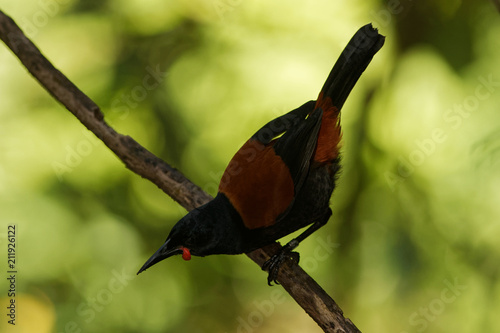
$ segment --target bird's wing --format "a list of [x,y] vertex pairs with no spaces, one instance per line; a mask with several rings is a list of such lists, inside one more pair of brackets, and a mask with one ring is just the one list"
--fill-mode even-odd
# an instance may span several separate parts
[[308,102],[299,108],[268,123],[257,132],[243,145],[230,162],[221,180],[219,191],[225,195],[240,215],[245,226],[249,229],[270,226],[277,222],[291,207],[296,194],[299,190],[308,172],[310,162],[314,152],[318,134],[321,124],[321,108],[306,117],[314,109],[314,102]]

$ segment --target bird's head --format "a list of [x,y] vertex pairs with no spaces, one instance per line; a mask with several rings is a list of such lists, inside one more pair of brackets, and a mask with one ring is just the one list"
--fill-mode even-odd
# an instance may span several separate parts
[[141,268],[137,274],[138,274],[164,259],[180,253],[184,260],[191,260],[191,255],[200,256],[205,256],[210,254],[214,254],[215,249],[218,243],[218,239],[216,239],[216,225],[214,228],[213,217],[201,207],[193,210],[177,222],[170,232],[164,244],[148,260]]

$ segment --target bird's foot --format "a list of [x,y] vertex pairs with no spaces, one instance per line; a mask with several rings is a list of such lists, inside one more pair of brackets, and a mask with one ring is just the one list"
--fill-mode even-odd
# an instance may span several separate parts
[[262,269],[269,272],[267,280],[269,286],[272,286],[272,282],[273,282],[279,285],[280,284],[277,280],[279,270],[282,264],[287,260],[292,260],[296,263],[298,263],[300,259],[300,256],[298,252],[292,252],[291,249],[284,246],[278,253],[274,255],[268,260],[263,264]]

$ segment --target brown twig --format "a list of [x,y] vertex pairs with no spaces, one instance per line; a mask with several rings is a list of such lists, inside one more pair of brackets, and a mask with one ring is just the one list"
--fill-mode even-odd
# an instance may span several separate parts
[[191,182],[181,173],[144,148],[130,137],[118,133],[104,121],[104,117],[99,107],[86,95],[48,61],[38,49],[24,34],[12,19],[0,11],[0,37],[20,60],[26,68],[54,98],[62,104],[81,121],[84,126],[91,131],[123,161],[128,168],[137,174],[151,181],[185,208],[190,210],[209,201],[211,197]]
[[[118,133],[105,122],[104,117],[99,107],[46,59],[37,48],[24,34],[14,21],[0,10],[0,37],[19,59],[26,68],[54,98],[60,102],[122,160],[126,167],[141,176],[148,179],[188,210],[195,208],[209,201],[213,198],[191,182],[180,172],[166,163],[143,147],[130,137]],[[343,316],[343,312],[330,296],[308,275],[295,263],[286,263],[282,268],[278,277],[278,281],[296,301],[316,322],[326,332],[360,332],[354,324]],[[281,247],[277,242],[247,255],[260,266]]]

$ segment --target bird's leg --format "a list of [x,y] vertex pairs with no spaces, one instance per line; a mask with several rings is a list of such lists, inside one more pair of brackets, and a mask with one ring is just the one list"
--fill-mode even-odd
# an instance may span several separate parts
[[273,281],[278,284],[277,278],[279,271],[280,267],[284,261],[290,258],[294,260],[297,264],[299,262],[300,256],[298,252],[292,252],[299,244],[302,241],[313,233],[321,227],[326,224],[332,214],[331,208],[329,208],[325,213],[319,220],[315,222],[301,234],[287,243],[278,253],[274,255],[268,260],[263,264],[262,269],[269,272],[268,279],[268,285],[271,286]]

